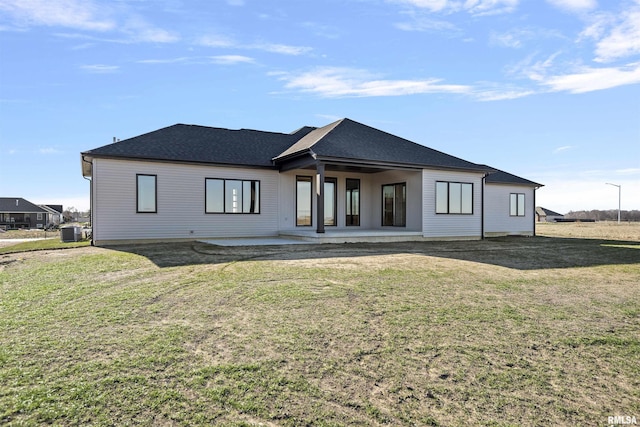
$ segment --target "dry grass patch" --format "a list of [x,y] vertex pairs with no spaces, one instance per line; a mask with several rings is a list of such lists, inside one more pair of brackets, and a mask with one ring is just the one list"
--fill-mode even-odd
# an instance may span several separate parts
[[544,236],[578,238],[601,239],[640,242],[640,223],[636,222],[623,222],[619,224],[616,222],[603,222],[587,223],[576,222],[574,223],[536,223],[536,234]]
[[92,248],[0,256],[5,268],[0,273],[0,383],[0,422],[16,425],[50,423],[61,425],[91,424],[256,425],[605,425],[609,415],[640,415],[640,250],[623,247],[608,247],[598,240],[538,238],[500,239],[478,242],[336,245],[246,248],[223,248],[198,244],[148,245],[113,250]]

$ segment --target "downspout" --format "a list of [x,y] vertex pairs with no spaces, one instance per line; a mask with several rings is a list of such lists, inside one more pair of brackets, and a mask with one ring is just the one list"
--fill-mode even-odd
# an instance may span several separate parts
[[485,200],[485,181],[488,174],[486,173],[485,173],[482,178],[481,205],[481,240],[485,240],[485,235],[484,231],[485,227],[485,206],[484,208]]
[[539,187],[534,187],[533,196],[533,227],[532,229],[533,233],[533,237],[536,237],[536,192]]

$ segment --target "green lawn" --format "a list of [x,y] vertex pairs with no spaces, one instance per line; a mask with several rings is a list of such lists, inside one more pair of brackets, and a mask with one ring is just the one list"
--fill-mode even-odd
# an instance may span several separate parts
[[19,425],[328,425],[488,425],[607,425],[608,415],[640,416],[640,242],[539,237],[488,240],[475,242],[319,245],[247,248],[225,248],[196,243],[136,246],[107,249],[91,247],[0,255],[0,424]]
[[50,238],[13,243],[9,244],[6,246],[0,247],[0,255],[5,254],[23,252],[52,249],[63,249],[86,246],[90,246],[90,241],[86,240],[77,242],[62,242],[58,236],[54,238]]

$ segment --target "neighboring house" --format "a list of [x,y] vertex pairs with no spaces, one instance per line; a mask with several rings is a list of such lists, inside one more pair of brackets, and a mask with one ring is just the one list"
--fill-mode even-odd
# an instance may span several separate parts
[[542,207],[536,207],[536,218],[537,222],[555,222],[558,220],[564,220],[564,215],[550,210]]
[[47,212],[47,218],[45,227],[49,228],[52,227],[56,227],[60,225],[63,221],[63,205],[38,205]]
[[285,235],[324,241],[361,241],[369,239],[397,240],[480,239],[486,235],[515,234],[533,235],[536,183],[446,154],[348,119],[342,119],[321,128],[304,127],[289,134],[242,129],[234,130],[179,124],[81,153],[83,176],[91,178],[91,207],[94,245],[129,241]]
[[0,197],[0,228],[6,229],[39,228],[44,228],[47,220],[47,211],[40,207],[22,198],[14,197]]

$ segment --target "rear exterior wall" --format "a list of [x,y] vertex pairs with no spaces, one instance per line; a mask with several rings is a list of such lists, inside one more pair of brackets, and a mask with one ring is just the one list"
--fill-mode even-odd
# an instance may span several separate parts
[[[422,176],[423,182],[423,237],[431,239],[480,239],[482,235],[482,173],[470,172],[433,170],[425,169]],[[465,183],[473,183],[473,202],[472,214],[446,214],[436,213],[436,185],[438,181],[444,182]]]
[[[92,184],[93,196],[93,238],[96,245],[135,240],[161,240],[230,237],[274,236],[278,234],[278,172],[274,170],[193,165],[157,162],[105,159],[94,159]],[[205,178],[260,180],[260,214],[243,214],[205,213]],[[137,174],[157,175],[157,213],[136,213],[136,178]]]
[[[530,236],[534,235],[534,224],[535,206],[534,195],[535,191],[533,187],[505,184],[492,184],[485,185],[485,237],[491,237],[509,235],[517,235]],[[524,216],[514,216],[510,215],[510,194],[525,194]]]

